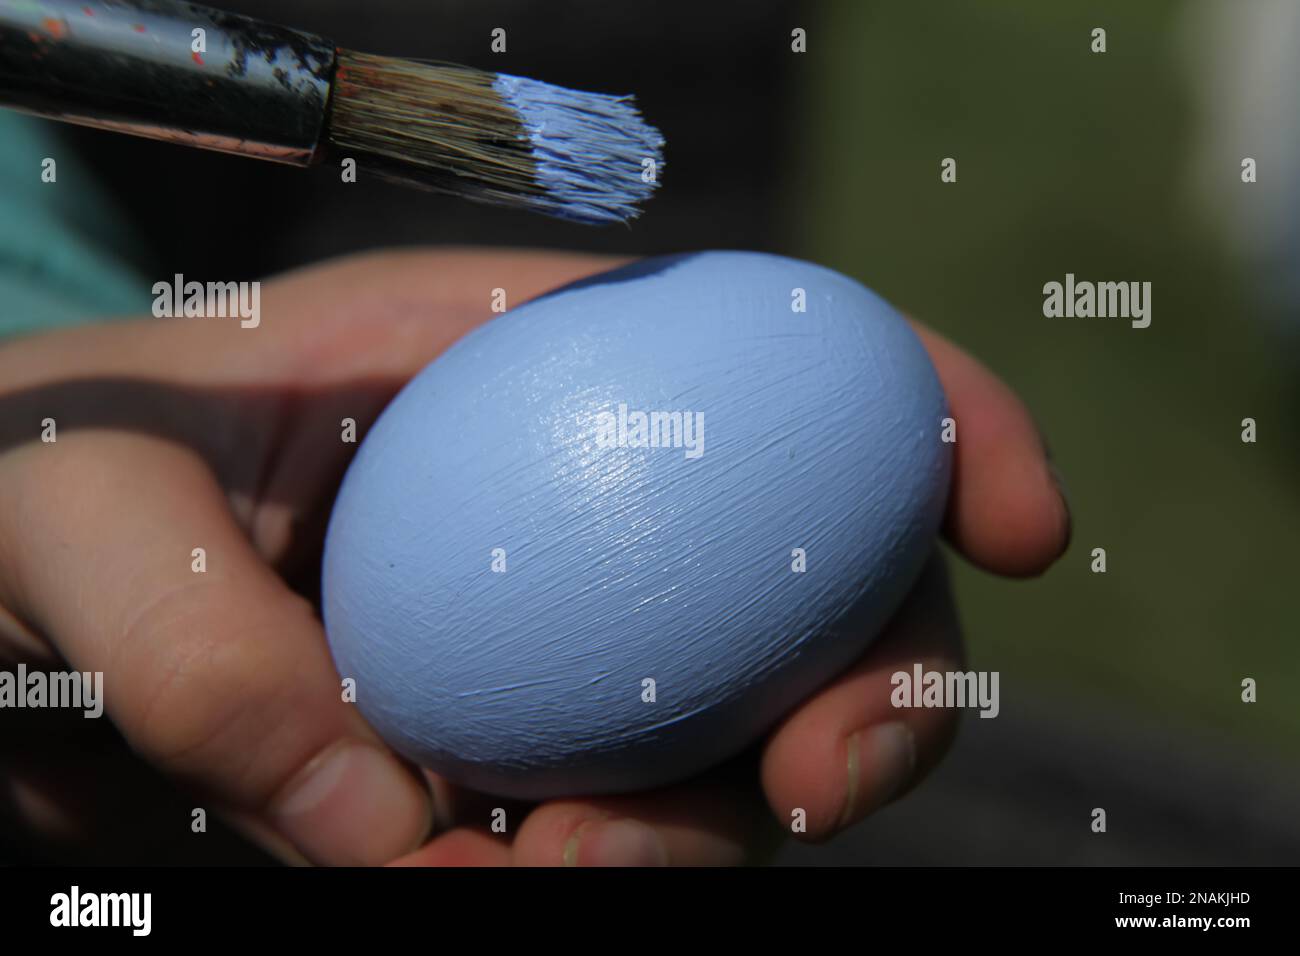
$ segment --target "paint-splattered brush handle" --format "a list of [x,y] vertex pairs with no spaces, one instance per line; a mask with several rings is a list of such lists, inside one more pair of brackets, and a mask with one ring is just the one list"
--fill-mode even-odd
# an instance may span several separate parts
[[336,57],[334,45],[320,37],[196,5],[168,0],[0,0],[0,104],[51,118],[227,152],[301,165],[311,163],[324,127]]

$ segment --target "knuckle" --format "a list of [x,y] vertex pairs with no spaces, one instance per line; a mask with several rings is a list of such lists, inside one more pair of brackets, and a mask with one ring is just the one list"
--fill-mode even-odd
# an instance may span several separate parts
[[287,601],[272,614],[262,605],[257,615],[213,608],[209,595],[198,593],[205,585],[180,590],[142,612],[124,635],[114,669],[126,690],[114,712],[120,728],[134,748],[163,771],[181,776],[217,780],[239,791],[268,791],[279,783],[277,769],[265,767],[261,757],[271,740],[291,723],[294,694],[286,685],[294,675],[286,666],[280,621],[302,612]]

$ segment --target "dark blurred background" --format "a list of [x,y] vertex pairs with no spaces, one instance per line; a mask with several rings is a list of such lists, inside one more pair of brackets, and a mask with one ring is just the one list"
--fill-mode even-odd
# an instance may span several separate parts
[[[86,130],[66,130],[138,229],[148,274],[258,278],[325,257],[381,246],[452,243],[550,247],[647,254],[722,247],[758,249],[811,259],[852,275],[965,346],[1016,388],[1038,415],[1073,499],[1074,543],[1063,561],[1039,581],[1010,583],[953,563],[973,668],[1001,672],[1002,716],[966,721],[952,757],[918,792],[827,847],[786,849],[785,863],[1299,863],[1300,711],[1296,541],[1300,539],[1297,357],[1300,233],[1300,121],[1293,104],[1300,59],[1300,5],[1283,0],[1176,2],[797,3],[456,0],[225,0],[220,6],[322,33],[353,49],[455,61],[585,89],[632,93],[668,140],[662,188],[635,225],[596,230],[364,181],[343,187],[334,167],[309,173]],[[1082,279],[1151,281],[1154,321],[1143,331],[1115,319],[1044,319],[1042,286],[1070,272]],[[489,52],[492,28],[507,29],[508,53]],[[1092,808],[1107,808],[1108,833],[1090,832]],[[1091,550],[1106,548],[1108,573],[1090,573]],[[1241,183],[1241,159],[1257,159],[1258,183]],[[1239,440],[1244,416],[1258,421],[1258,443]],[[1107,29],[1107,53],[1090,52],[1092,28]],[[940,183],[943,158],[957,159],[957,183]],[[807,29],[807,53],[791,53],[792,28]],[[1244,677],[1258,681],[1258,703],[1240,701]]]

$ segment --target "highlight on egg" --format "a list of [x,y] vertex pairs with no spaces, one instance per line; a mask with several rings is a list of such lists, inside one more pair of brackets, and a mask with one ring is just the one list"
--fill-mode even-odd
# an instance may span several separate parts
[[934,546],[951,476],[950,446],[940,438],[947,405],[920,340],[889,303],[842,274],[805,262],[753,252],[709,252],[644,260],[545,295],[474,330],[419,373],[384,411],[359,448],[333,508],[323,565],[323,612],[338,673],[356,681],[357,706],[386,741],[414,761],[470,789],[525,799],[646,789],[689,777],[741,751],[803,699],[861,655],[909,590]]

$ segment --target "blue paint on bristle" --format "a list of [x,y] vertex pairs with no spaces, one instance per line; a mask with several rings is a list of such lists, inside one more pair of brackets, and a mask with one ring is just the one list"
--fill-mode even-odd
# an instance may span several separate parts
[[[631,97],[577,91],[521,77],[498,73],[493,88],[518,115],[532,143],[537,182],[545,192],[530,202],[551,215],[587,223],[622,222],[639,216],[639,205],[651,196],[663,167],[662,152],[664,140],[660,132],[643,120]],[[648,183],[644,175],[646,159],[654,160],[654,178]]]

